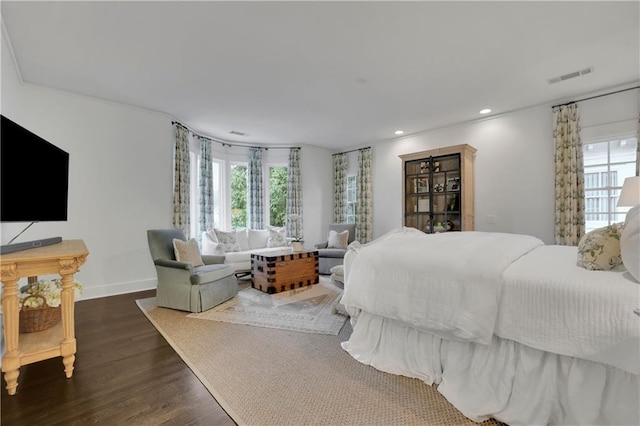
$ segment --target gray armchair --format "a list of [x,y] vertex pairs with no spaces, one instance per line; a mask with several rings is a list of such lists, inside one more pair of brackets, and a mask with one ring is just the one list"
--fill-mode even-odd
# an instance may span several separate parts
[[238,292],[238,286],[234,268],[230,265],[224,263],[225,256],[202,255],[204,265],[195,267],[188,263],[176,261],[173,245],[174,238],[186,241],[184,234],[181,230],[173,229],[153,229],[146,232],[151,256],[155,265],[157,276],[157,286],[156,297],[157,305],[179,310],[193,312],[200,312],[205,311],[235,296]]
[[[347,251],[346,249],[334,248],[328,248],[328,241],[323,242],[315,245],[315,247],[318,251],[319,263],[319,274],[331,274],[330,269],[335,266],[343,264],[344,257]],[[329,224],[329,231],[333,230],[339,233],[345,230],[349,230],[348,241],[347,245],[355,240],[355,224]]]

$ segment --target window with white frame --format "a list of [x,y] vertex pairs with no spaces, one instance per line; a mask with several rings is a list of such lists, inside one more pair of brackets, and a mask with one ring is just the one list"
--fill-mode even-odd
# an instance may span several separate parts
[[346,212],[346,223],[355,223],[356,208],[357,192],[356,179],[356,175],[348,175],[346,182],[346,193],[347,197]]
[[585,232],[615,223],[624,221],[626,213],[630,207],[617,207],[617,202],[622,185],[626,177],[635,176],[636,147],[638,142],[636,135],[628,135],[624,137],[587,141],[583,142],[584,166],[585,198]]
[[[230,152],[217,148],[214,143],[212,156],[213,204],[213,227],[220,229],[243,228],[248,226],[247,185],[247,175],[248,169],[247,154],[240,149],[235,152]],[[287,185],[287,164],[288,152],[283,150],[263,159],[265,194],[264,204],[267,223],[275,227],[284,226],[286,213]],[[200,141],[195,138],[190,142],[190,202],[191,236],[199,239],[198,226],[200,213],[199,200]]]

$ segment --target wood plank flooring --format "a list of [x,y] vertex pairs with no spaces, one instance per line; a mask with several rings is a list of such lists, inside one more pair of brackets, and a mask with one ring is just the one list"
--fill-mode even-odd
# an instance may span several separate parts
[[70,380],[65,377],[61,358],[55,358],[21,367],[16,395],[9,396],[5,388],[6,384],[2,376],[1,413],[1,425],[78,425],[93,424],[116,425],[235,425],[234,421],[221,408],[203,385],[140,311],[135,303],[136,299],[154,296],[155,290],[75,302],[77,350],[74,373]]

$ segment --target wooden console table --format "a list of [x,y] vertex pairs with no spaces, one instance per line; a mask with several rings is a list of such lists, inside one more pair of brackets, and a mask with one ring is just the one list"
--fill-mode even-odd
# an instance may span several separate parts
[[[15,395],[18,384],[19,368],[24,365],[55,357],[62,356],[66,377],[70,378],[73,373],[76,349],[74,314],[74,292],[73,287],[74,275],[85,261],[89,253],[82,240],[64,240],[58,244],[16,252],[0,256],[0,280],[3,286],[2,307],[3,311],[6,352],[2,359],[2,366],[9,395]],[[61,301],[61,323],[41,332],[19,334],[18,282],[21,277],[35,277],[48,274],[59,274],[62,282]]]

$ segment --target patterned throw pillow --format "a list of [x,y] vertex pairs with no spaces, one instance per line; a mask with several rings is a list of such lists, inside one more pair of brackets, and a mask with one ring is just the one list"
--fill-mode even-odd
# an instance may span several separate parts
[[192,238],[188,242],[178,239],[173,239],[174,255],[175,253],[176,260],[180,262],[189,263],[194,266],[200,266],[204,265],[200,252],[197,241]]
[[349,235],[349,231],[345,230],[339,233],[334,230],[329,231],[327,248],[347,249]]
[[269,237],[267,241],[267,248],[278,247],[286,247],[288,244],[286,237],[286,232],[284,228],[277,229],[269,228]]
[[235,235],[235,231],[227,232],[216,229],[214,229],[219,244],[221,244],[223,248],[225,253],[236,252],[241,251],[240,246],[237,240]]
[[596,229],[584,235],[580,240],[578,247],[578,266],[591,270],[609,270],[621,264],[622,264],[620,246],[620,239],[624,225],[622,222],[604,227]]

